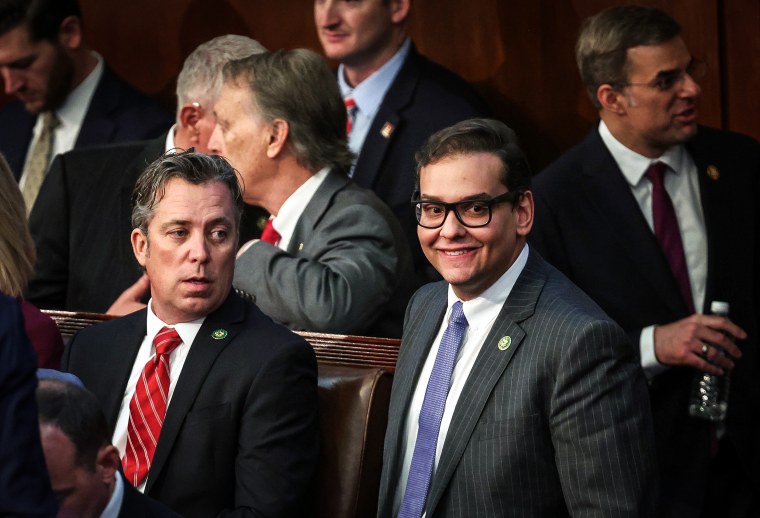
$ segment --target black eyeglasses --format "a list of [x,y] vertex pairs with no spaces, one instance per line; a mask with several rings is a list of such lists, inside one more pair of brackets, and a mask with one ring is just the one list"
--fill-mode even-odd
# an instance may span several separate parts
[[444,223],[449,212],[453,210],[457,218],[462,225],[469,228],[483,227],[489,224],[492,218],[492,205],[503,202],[514,202],[522,196],[523,192],[519,191],[505,193],[490,199],[480,199],[468,200],[452,203],[414,199],[411,203],[413,204],[418,225],[424,228],[433,229],[441,227]]
[[646,83],[618,83],[615,85],[619,87],[640,86],[647,87],[664,92],[672,90],[674,87],[682,85],[686,75],[688,75],[695,81],[704,77],[707,67],[705,62],[696,59],[692,59],[685,69],[661,72],[654,80]]

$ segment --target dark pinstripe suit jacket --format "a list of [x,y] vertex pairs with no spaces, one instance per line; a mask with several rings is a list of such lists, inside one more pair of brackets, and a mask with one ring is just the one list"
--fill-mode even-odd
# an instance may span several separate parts
[[[623,332],[590,299],[532,250],[526,265],[484,343],[457,404],[436,471],[433,476],[426,505],[427,518],[450,517],[645,516],[653,515],[656,489],[655,457],[651,415],[646,396],[646,386],[633,349]],[[392,390],[380,493],[379,518],[390,517],[400,468],[400,453],[404,446],[405,418],[419,372],[445,313],[447,284],[441,282],[427,285],[417,292],[408,307],[403,340]],[[496,345],[502,336],[511,336],[512,346],[502,352]]]

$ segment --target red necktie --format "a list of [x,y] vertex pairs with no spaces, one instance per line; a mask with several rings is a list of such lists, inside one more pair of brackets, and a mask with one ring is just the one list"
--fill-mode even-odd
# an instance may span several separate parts
[[264,227],[260,238],[261,240],[276,246],[279,241],[281,237],[279,233],[273,228],[273,219],[268,219]]
[[652,209],[655,235],[666,258],[679,287],[682,296],[691,314],[694,312],[693,301],[685,255],[678,223],[672,201],[664,186],[664,175],[668,166],[662,162],[655,162],[649,166],[645,174],[652,184]]
[[350,135],[355,117],[357,108],[355,100],[351,97],[349,97],[344,99],[344,103],[346,108],[347,113],[346,126],[346,134]]
[[182,341],[174,328],[163,327],[153,340],[156,353],[146,364],[138,380],[134,395],[130,402],[130,414],[126,450],[123,462],[125,476],[135,487],[139,486],[148,474],[166,412],[170,382],[169,369],[169,355]]

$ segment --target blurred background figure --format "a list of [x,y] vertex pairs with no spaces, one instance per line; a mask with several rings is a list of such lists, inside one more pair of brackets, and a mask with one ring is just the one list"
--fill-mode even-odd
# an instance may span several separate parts
[[24,202],[18,187],[4,158],[0,154],[0,292],[17,298],[23,315],[26,332],[37,355],[37,363],[39,367],[59,369],[63,348],[62,338],[54,322],[33,305],[22,298],[21,294],[33,272],[35,261],[35,249],[28,229]]

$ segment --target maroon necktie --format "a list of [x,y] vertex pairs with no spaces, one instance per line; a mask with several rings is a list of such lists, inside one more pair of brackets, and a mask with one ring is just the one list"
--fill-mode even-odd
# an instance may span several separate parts
[[355,119],[357,107],[355,101],[352,97],[344,98],[344,102],[346,109],[347,113],[346,126],[346,134],[349,135],[352,129],[353,123]]
[[261,240],[276,246],[279,241],[281,237],[279,233],[273,228],[273,219],[268,219],[264,227],[260,238]]
[[655,162],[649,166],[645,174],[652,184],[652,210],[655,235],[666,258],[679,287],[682,296],[690,312],[694,312],[693,300],[684,250],[678,223],[672,201],[664,185],[664,175],[667,170],[667,165],[662,162]]
[[126,448],[123,463],[125,477],[137,488],[147,476],[151,464],[166,412],[170,382],[169,367],[169,355],[182,341],[174,328],[163,327],[153,340],[156,352],[154,357],[148,360],[138,380],[133,397],[130,402],[130,413]]

